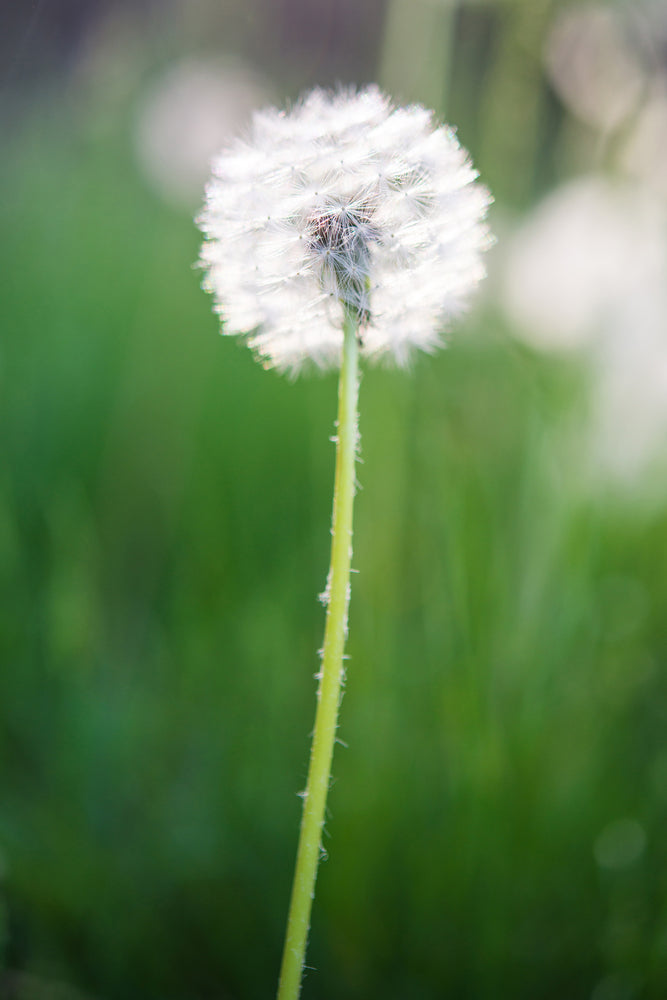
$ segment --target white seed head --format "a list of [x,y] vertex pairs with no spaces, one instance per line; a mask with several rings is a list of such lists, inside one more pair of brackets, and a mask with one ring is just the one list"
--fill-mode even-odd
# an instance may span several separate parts
[[254,115],[248,138],[236,140],[216,157],[204,208],[197,221],[205,237],[199,262],[206,272],[203,287],[212,294],[226,334],[244,334],[267,366],[295,372],[308,360],[323,368],[340,364],[345,310],[359,318],[361,352],[370,359],[390,358],[403,365],[414,348],[434,350],[449,319],[460,312],[469,294],[485,274],[481,254],[492,242],[483,220],[491,200],[450,127],[434,125],[432,113],[417,105],[398,109],[374,86],[358,91],[313,91],[289,111],[265,110]]

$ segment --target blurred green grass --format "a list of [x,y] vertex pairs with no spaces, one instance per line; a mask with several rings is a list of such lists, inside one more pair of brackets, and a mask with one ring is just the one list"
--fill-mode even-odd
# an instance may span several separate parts
[[[335,377],[289,381],[261,370],[241,345],[221,338],[194,269],[199,237],[189,220],[164,208],[138,178],[122,119],[100,130],[72,107],[55,101],[28,116],[10,137],[1,166],[3,287],[0,404],[5,456],[0,472],[1,704],[0,843],[3,864],[6,966],[110,1000],[268,996],[274,990],[304,782],[323,614],[314,596],[323,588],[328,556]],[[516,346],[489,305],[456,331],[448,351],[417,361],[411,374],[369,369],[362,380],[362,449],[348,676],[326,842],[333,858],[321,868],[304,997],[588,999],[601,981],[596,1000],[667,995],[667,785],[665,648],[667,517],[662,510],[583,490],[564,445],[563,425],[586,407],[581,372]],[[626,863],[600,865],[595,848],[602,831],[623,817],[640,823],[646,846]]]

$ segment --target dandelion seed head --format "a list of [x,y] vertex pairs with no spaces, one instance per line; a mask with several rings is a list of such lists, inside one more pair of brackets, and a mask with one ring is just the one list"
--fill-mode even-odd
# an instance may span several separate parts
[[203,287],[212,294],[226,334],[244,334],[266,366],[296,372],[307,360],[324,369],[340,364],[344,313],[351,312],[362,326],[361,353],[373,360],[389,359],[404,365],[415,348],[430,351],[439,346],[448,321],[462,310],[470,293],[484,275],[482,253],[492,242],[484,221],[491,199],[450,127],[436,125],[430,112],[418,105],[398,109],[375,86],[356,91],[313,91],[288,111],[268,109],[256,113],[247,137],[237,139],[217,156],[198,223],[205,237],[199,261],[205,272]]

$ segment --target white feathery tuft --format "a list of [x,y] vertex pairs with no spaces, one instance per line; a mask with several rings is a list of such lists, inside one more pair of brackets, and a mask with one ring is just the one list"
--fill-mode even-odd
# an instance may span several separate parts
[[215,158],[204,209],[197,221],[205,237],[199,262],[206,272],[203,287],[212,294],[226,334],[248,334],[248,342],[268,366],[296,373],[307,360],[322,368],[340,365],[344,311],[351,310],[359,320],[361,353],[371,360],[390,359],[403,366],[414,348],[430,351],[440,345],[442,332],[451,318],[461,312],[469,294],[485,274],[481,253],[492,243],[484,221],[491,199],[450,127],[434,125],[432,113],[417,105],[399,109],[375,86],[356,91],[313,91],[288,111],[270,109],[255,113],[248,138],[238,138]]

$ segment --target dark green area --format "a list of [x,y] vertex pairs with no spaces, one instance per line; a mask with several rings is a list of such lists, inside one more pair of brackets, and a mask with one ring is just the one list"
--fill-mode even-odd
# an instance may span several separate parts
[[[188,217],[165,209],[137,175],[125,114],[100,122],[64,89],[35,103],[8,128],[1,167],[0,516],[0,855],[3,998],[42,1000],[75,997],[40,984],[63,982],[98,1000],[256,1000],[274,995],[312,723],[323,612],[315,598],[326,580],[333,467],[334,376],[290,381],[262,370],[238,342],[221,339],[195,269],[199,237]],[[368,370],[361,385],[362,439],[348,678],[325,843],[331,857],[320,871],[304,1000],[590,1000],[621,1000],[660,1000],[667,995],[667,678],[667,513],[635,499],[587,491],[568,454],[568,428],[586,412],[586,387],[580,371],[517,346],[490,303],[458,328],[447,351],[416,361],[412,373]],[[601,836],[617,837],[617,860],[638,829],[645,839],[628,863],[599,864]],[[498,183],[514,198],[510,170],[498,157]]]

